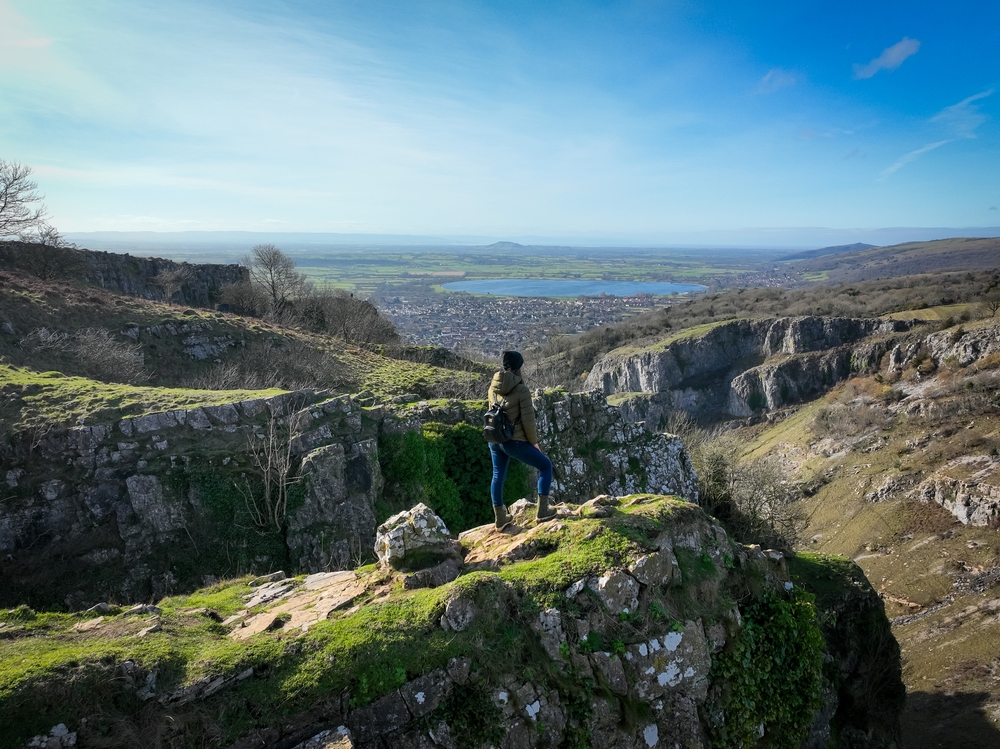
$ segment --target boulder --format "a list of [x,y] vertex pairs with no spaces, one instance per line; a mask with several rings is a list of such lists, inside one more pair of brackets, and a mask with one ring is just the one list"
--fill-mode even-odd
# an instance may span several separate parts
[[686,621],[682,630],[671,631],[660,637],[628,646],[625,657],[629,668],[634,675],[637,695],[641,700],[651,700],[661,697],[670,691],[680,691],[700,702],[704,701],[707,695],[711,665],[710,649],[700,622]]
[[441,561],[456,554],[455,543],[443,520],[424,504],[419,502],[415,507],[392,516],[377,529],[375,545],[375,552],[381,565],[399,569],[416,566],[423,568],[428,560]]
[[629,567],[629,571],[636,580],[644,585],[651,586],[663,586],[669,584],[675,575],[679,575],[679,568],[672,550],[666,549],[648,554],[640,557]]

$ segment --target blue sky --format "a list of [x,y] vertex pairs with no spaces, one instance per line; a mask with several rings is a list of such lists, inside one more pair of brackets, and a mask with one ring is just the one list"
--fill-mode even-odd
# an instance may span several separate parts
[[65,231],[259,230],[616,238],[656,242],[703,232],[768,227],[1000,226],[1000,4],[980,2],[607,2],[333,2],[229,0],[0,0],[0,158],[32,164],[56,226]]

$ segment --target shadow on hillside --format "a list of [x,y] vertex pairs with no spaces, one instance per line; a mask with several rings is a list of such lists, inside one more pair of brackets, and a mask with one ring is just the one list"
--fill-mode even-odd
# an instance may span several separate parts
[[904,749],[963,749],[1000,747],[1000,730],[990,720],[984,708],[993,700],[988,692],[951,693],[935,692],[914,692],[908,694],[905,708],[901,718]]

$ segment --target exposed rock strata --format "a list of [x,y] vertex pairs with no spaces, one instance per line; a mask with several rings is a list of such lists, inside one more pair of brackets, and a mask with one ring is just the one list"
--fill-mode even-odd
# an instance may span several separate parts
[[914,498],[935,502],[949,511],[962,523],[968,525],[1000,527],[1000,461],[996,456],[980,455],[970,455],[954,459],[921,483],[911,494]]
[[809,317],[754,320],[734,320],[716,325],[704,333],[638,351],[611,352],[595,366],[585,381],[588,387],[600,389],[604,394],[641,393],[646,396],[629,400],[623,409],[632,417],[642,417],[653,429],[661,428],[660,417],[671,410],[682,410],[697,414],[721,412],[738,418],[796,403],[820,394],[855,371],[861,371],[878,364],[882,356],[891,349],[890,335],[908,330],[911,323],[895,320]]
[[[5,476],[11,497],[0,506],[0,573],[8,583],[0,593],[3,603],[58,601],[71,608],[84,608],[99,600],[144,600],[197,584],[202,576],[266,571],[280,567],[308,573],[347,568],[372,548],[375,536],[375,504],[383,489],[378,446],[379,436],[417,430],[426,422],[482,424],[482,405],[455,401],[391,406],[362,406],[359,398],[302,391],[261,399],[145,415],[106,425],[84,426],[50,434],[36,444],[15,438],[5,449]],[[649,434],[627,422],[597,394],[574,394],[552,391],[535,395],[539,432],[555,465],[557,497],[592,495],[606,488],[617,494],[652,490],[696,499],[696,477],[679,438]],[[280,447],[287,443],[290,471],[262,485],[250,445]],[[283,524],[268,522],[274,501],[288,501]],[[237,510],[249,516],[234,527],[234,507],[220,504],[220,496],[236,497]]]
[[[217,300],[218,292],[222,286],[248,280],[248,269],[239,265],[177,263],[168,259],[137,257],[126,254],[80,249],[64,249],[66,265],[73,267],[73,278],[114,292],[148,299],[171,301],[195,307],[211,307]],[[31,244],[9,241],[0,243],[0,257],[8,267],[34,272],[33,255],[37,253],[37,248]],[[157,275],[161,273],[174,273],[180,271],[186,272],[186,279],[168,300],[164,288],[158,282]]]

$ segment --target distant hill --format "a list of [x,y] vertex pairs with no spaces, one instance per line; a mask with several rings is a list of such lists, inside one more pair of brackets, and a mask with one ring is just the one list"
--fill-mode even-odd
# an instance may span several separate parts
[[514,242],[506,241],[500,241],[487,246],[485,249],[502,251],[505,250],[513,250],[524,249],[525,246]]
[[787,261],[814,258],[827,255],[838,254],[860,251],[877,247],[876,245],[861,243],[831,246],[817,249],[799,252],[779,258],[779,261]]
[[805,281],[816,281],[854,283],[880,278],[894,278],[899,276],[958,271],[980,271],[1000,267],[1000,238],[953,238],[922,242],[915,242],[850,251],[791,261],[787,267],[793,273],[802,274]]

